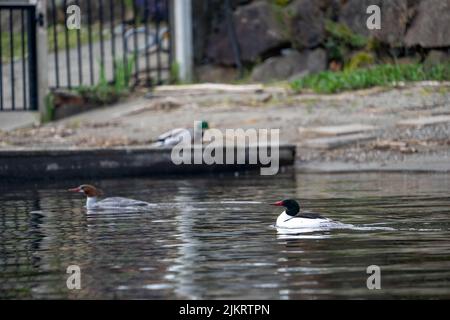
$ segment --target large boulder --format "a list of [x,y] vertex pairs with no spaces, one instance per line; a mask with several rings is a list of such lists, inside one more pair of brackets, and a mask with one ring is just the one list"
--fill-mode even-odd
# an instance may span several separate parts
[[291,49],[283,50],[283,55],[269,58],[261,64],[254,68],[251,77],[252,81],[263,82],[268,82],[276,80],[285,80],[297,75],[299,76],[322,71],[326,69],[327,63],[327,58],[326,53],[323,49],[309,50],[301,52]]
[[[257,1],[244,6],[238,7],[233,16],[234,23],[238,41],[240,48],[242,61],[251,63],[255,62],[266,55],[288,45],[289,43],[287,36],[283,29],[281,21],[277,17],[271,5],[265,1]],[[232,48],[227,29],[227,25],[225,21],[217,34],[211,36],[208,42],[207,56],[210,61],[224,65],[233,65],[235,61]]]
[[381,29],[372,31],[373,36],[382,42],[389,44],[392,46],[402,46],[404,43],[404,37],[408,23],[409,19],[408,0],[395,0],[397,1],[384,0],[381,4]]
[[[339,21],[349,27],[353,32],[367,37],[372,36],[383,42],[393,46],[401,46],[404,42],[404,37],[409,19],[409,15],[408,0],[350,0],[341,7]],[[381,10],[381,29],[369,30],[367,26],[367,21],[370,16],[367,12],[367,8],[371,5],[378,5]]]
[[410,26],[406,35],[405,42],[408,47],[419,45],[425,48],[437,48],[450,46],[450,0],[422,0],[417,9],[417,13]]
[[209,65],[204,65],[196,67],[195,70],[196,75],[199,82],[216,83],[227,83],[232,82],[238,79],[238,73],[237,69],[230,67],[223,67],[215,65],[207,64]]
[[339,22],[344,24],[348,26],[352,31],[356,33],[367,37],[370,36],[370,31],[367,27],[367,20],[369,16],[367,13],[368,6],[372,5],[376,5],[381,6],[381,0],[350,0],[342,5],[340,12],[339,18]]
[[428,54],[424,62],[424,64],[426,68],[430,68],[436,65],[441,64],[450,63],[450,51],[445,52],[447,51],[431,50]]
[[325,37],[325,28],[324,24],[325,18],[321,8],[322,2],[318,1],[304,0],[296,0],[285,9],[286,19],[288,22],[288,28],[294,47],[298,49],[308,49],[317,47],[322,43]]

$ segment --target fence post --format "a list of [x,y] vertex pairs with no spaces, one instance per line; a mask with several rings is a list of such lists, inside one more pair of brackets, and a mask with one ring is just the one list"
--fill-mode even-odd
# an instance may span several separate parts
[[48,76],[49,72],[48,67],[48,58],[47,21],[46,13],[47,4],[47,0],[30,0],[30,3],[36,5],[36,17],[39,21],[36,21],[36,40],[37,46],[36,50],[37,56],[37,90],[38,108],[41,120],[49,119],[48,109],[46,103],[46,98],[49,92]]
[[191,0],[186,0],[178,1],[172,1],[174,13],[173,15],[175,34],[175,39],[174,43],[175,47],[175,60],[178,66],[179,73],[178,76],[180,81],[187,82],[191,82],[193,79],[193,52],[192,7]]

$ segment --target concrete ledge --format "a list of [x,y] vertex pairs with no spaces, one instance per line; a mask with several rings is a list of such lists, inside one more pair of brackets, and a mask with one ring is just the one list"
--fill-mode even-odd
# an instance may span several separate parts
[[297,172],[314,173],[349,173],[372,172],[397,172],[420,173],[450,173],[450,161],[446,157],[438,158],[432,155],[428,155],[415,159],[411,159],[395,162],[393,161],[385,163],[372,162],[362,163],[349,163],[337,161],[325,162],[297,163],[296,168]]
[[[176,165],[171,162],[171,148],[137,147],[128,147],[124,148],[96,149],[72,149],[34,150],[0,150],[0,179],[24,179],[29,180],[75,178],[87,178],[158,175],[173,174],[203,173],[254,170],[263,167],[259,162],[255,165],[248,164],[249,148],[254,149],[258,147],[245,147],[246,164],[234,165],[216,164],[212,165],[200,164],[188,164]],[[279,166],[293,165],[295,158],[296,147],[292,145],[282,145],[279,149]],[[224,155],[234,150],[223,148]],[[235,155],[242,149],[234,148]]]
[[39,113],[34,111],[2,111],[0,118],[0,131],[11,131],[17,129],[28,127],[32,126],[39,123]]

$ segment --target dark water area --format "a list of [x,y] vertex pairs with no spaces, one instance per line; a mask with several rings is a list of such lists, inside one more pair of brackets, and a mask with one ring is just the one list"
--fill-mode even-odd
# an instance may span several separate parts
[[[67,181],[26,184],[0,184],[0,299],[78,299],[301,299],[450,298],[450,174],[350,174],[318,175],[289,172],[273,177],[262,177],[258,175],[185,177],[105,180],[91,181]],[[337,221],[358,227],[285,234],[272,227],[281,209],[267,204],[285,198],[299,199],[302,207]],[[84,196],[68,193],[65,189],[89,182],[102,188],[108,196],[123,196],[157,204],[151,210],[143,212],[104,211],[100,213],[86,212]],[[81,270],[81,290],[68,290],[66,268],[77,264]],[[381,290],[368,290],[366,283],[368,276],[366,270],[372,264],[381,268]]]

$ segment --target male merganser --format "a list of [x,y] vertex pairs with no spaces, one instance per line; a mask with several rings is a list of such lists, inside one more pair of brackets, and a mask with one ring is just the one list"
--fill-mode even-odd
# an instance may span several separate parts
[[107,198],[103,200],[99,201],[98,198],[103,195],[102,191],[91,185],[83,184],[76,188],[69,189],[68,191],[72,192],[76,192],[83,193],[87,197],[86,206],[87,209],[144,209],[153,205],[143,201],[136,200],[120,197],[115,197]]
[[187,129],[185,128],[179,128],[173,129],[167,132],[162,134],[158,137],[157,141],[153,146],[174,146],[178,144],[183,141],[192,143],[195,141],[201,142],[204,134],[205,130],[209,129],[209,124],[205,121],[199,121],[196,130],[192,128]]
[[331,220],[323,217],[318,214],[312,213],[300,213],[300,207],[297,201],[290,199],[280,201],[272,204],[272,205],[285,207],[287,209],[282,213],[281,213],[277,219],[276,224],[276,228],[287,228],[291,229],[304,228],[313,228],[320,227],[327,223],[331,222]]

